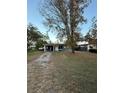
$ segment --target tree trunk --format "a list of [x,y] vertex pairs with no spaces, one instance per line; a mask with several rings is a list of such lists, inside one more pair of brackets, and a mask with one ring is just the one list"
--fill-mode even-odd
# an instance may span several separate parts
[[76,26],[75,28],[76,24],[76,11],[77,7],[76,0],[72,0],[70,3],[71,7],[70,15],[71,29],[71,43],[72,53],[75,53],[75,46],[74,33]]
[[75,50],[73,46],[72,47],[72,52],[74,55],[75,51]]
[[72,29],[71,36],[71,43],[72,53],[75,53],[75,49],[73,48],[75,48],[74,35],[74,27],[72,27],[71,31]]

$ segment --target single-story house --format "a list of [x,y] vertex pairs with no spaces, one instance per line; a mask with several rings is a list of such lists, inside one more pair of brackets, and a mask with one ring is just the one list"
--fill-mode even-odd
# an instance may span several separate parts
[[97,49],[97,39],[93,39],[91,37],[88,42],[89,42],[89,49]]
[[64,50],[65,46],[65,44],[55,44],[51,43],[49,44],[45,44],[44,47],[44,51],[60,51]]
[[80,51],[88,51],[88,46],[89,42],[85,41],[79,41],[76,43],[76,47],[75,50]]
[[91,49],[97,49],[97,39],[90,39],[87,41],[79,41],[76,43],[77,47],[76,45],[76,50],[81,51],[89,51]]

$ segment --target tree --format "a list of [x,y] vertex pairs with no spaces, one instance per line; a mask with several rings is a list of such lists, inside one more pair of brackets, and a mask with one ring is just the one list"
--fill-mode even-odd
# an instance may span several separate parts
[[36,43],[36,48],[37,50],[42,47],[45,45],[43,44],[48,44],[46,43],[48,42],[41,39],[39,39]]
[[89,30],[85,36],[85,40],[89,41],[89,39],[97,39],[97,22],[96,17],[93,17],[92,20],[92,24]]
[[[43,35],[40,31],[37,30],[39,29],[31,24],[29,24],[27,28],[27,49],[30,49],[31,48],[31,44],[32,46],[35,42],[36,48],[37,49],[42,46],[43,46],[44,42],[46,44],[47,41],[45,41],[49,38],[48,37],[47,35]],[[40,45],[41,45],[41,46],[40,47]]]
[[97,39],[97,21],[96,17],[93,17],[92,20],[91,32],[92,38]]
[[40,37],[41,39],[41,36],[38,32],[38,28],[34,26],[30,23],[27,28],[27,49],[30,49],[31,48],[31,44],[32,46],[34,42],[36,42]]
[[92,37],[91,36],[90,32],[86,32],[88,33],[85,35],[85,40],[88,41],[90,41],[88,40]]
[[49,31],[56,31],[58,33],[58,37],[61,38],[66,38],[68,43],[68,46],[70,46],[72,50],[72,53],[74,53],[74,49],[76,41],[75,42],[74,32],[76,32],[76,29],[81,26],[81,24],[85,23],[86,21],[86,20],[83,15],[84,11],[84,10],[89,4],[91,0],[42,0],[40,8],[40,13],[44,18],[44,25],[46,25],[49,29]]

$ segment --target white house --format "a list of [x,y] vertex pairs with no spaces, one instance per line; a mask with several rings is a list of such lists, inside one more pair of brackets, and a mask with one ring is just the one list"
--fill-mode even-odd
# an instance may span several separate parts
[[45,44],[44,47],[44,51],[60,51],[64,50],[65,46],[64,44],[56,44],[50,43],[52,44]]
[[81,51],[88,51],[88,48],[89,42],[85,41],[79,41],[76,43],[77,47],[76,45],[76,50]]
[[83,51],[89,51],[91,49],[97,49],[97,39],[89,39],[89,41],[80,41],[76,43],[77,45],[78,50]]

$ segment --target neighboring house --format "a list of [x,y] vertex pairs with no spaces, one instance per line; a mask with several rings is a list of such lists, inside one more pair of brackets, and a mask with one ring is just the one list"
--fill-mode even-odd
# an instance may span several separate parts
[[91,49],[97,49],[97,39],[93,39],[91,38],[87,41],[89,42],[88,49],[88,50]]
[[76,43],[76,47],[75,50],[80,51],[88,51],[88,46],[89,42],[85,41],[79,41]]
[[64,44],[56,44],[50,43],[52,44],[45,44],[44,47],[44,51],[60,51],[64,50],[65,46]]
[[89,51],[91,49],[97,49],[97,39],[91,39],[91,38],[87,41],[79,41],[76,43],[77,47],[76,45],[76,50],[81,51]]

